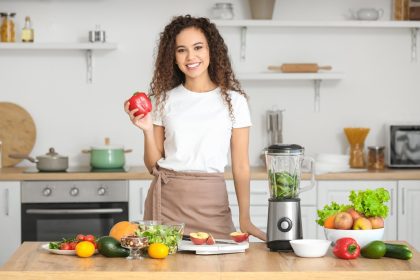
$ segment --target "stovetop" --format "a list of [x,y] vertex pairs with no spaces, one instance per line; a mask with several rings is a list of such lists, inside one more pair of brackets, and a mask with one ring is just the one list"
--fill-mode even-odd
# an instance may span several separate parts
[[34,166],[28,168],[24,170],[24,173],[102,173],[123,172],[128,172],[129,168],[129,167],[125,166],[121,168],[111,169],[97,169],[93,168],[90,166],[71,166],[65,171],[40,171]]

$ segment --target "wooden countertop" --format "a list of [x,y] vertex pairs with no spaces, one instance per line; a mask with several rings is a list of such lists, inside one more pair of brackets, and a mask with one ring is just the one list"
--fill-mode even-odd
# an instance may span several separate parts
[[368,279],[372,278],[384,280],[389,279],[420,279],[420,254],[413,249],[413,258],[408,261],[388,258],[374,259],[359,258],[355,260],[343,260],[335,258],[330,250],[324,258],[300,258],[291,253],[270,252],[263,243],[251,243],[246,253],[201,256],[190,253],[178,253],[161,260],[146,258],[142,260],[127,260],[123,258],[106,258],[100,255],[95,255],[90,258],[79,258],[75,256],[54,255],[45,251],[40,247],[42,242],[24,242],[4,266],[0,270],[0,279],[4,280],[9,279],[78,279],[82,277],[89,280],[100,279],[183,279],[288,279],[307,279],[311,278],[322,279]]
[[[128,169],[128,172],[83,172],[77,173],[55,172],[24,173],[26,167],[22,167],[0,168],[0,181],[13,181],[36,180],[150,180],[153,178],[144,166],[135,166]],[[331,173],[321,174],[316,176],[316,180],[420,180],[420,169],[387,169],[380,172],[375,172],[359,171],[355,170],[351,172]],[[256,180],[267,180],[267,174],[264,167],[251,167],[251,179]],[[232,179],[232,173],[228,168],[225,174],[225,179]],[[303,174],[303,179],[305,180],[310,179],[309,174]]]

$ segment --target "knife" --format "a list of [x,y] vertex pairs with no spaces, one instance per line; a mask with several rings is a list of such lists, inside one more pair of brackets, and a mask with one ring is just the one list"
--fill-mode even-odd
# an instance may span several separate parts
[[[238,243],[234,241],[222,239],[215,239],[216,244],[227,244],[238,245]],[[189,241],[191,241],[191,238],[187,235],[183,235],[182,240]]]

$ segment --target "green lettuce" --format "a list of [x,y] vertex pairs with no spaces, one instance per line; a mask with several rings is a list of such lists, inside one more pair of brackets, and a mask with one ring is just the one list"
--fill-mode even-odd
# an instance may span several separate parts
[[384,203],[390,200],[390,196],[388,191],[384,188],[378,188],[374,190],[368,189],[364,191],[351,191],[350,196],[349,194],[349,199],[352,203],[355,210],[363,214],[367,217],[379,216],[385,219],[388,215],[388,206]]
[[317,210],[318,218],[316,221],[319,225],[323,226],[326,219],[332,215],[336,214],[337,213],[345,211],[351,207],[350,205],[345,205],[341,204],[341,205],[335,202],[331,202],[331,204],[329,205],[325,205],[323,209],[321,210]]

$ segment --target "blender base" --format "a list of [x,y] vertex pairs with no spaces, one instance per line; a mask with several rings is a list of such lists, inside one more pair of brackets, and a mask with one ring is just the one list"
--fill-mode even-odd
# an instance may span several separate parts
[[269,251],[293,251],[293,250],[290,244],[289,240],[276,240],[272,241],[268,241],[267,243],[267,247],[271,250]]

